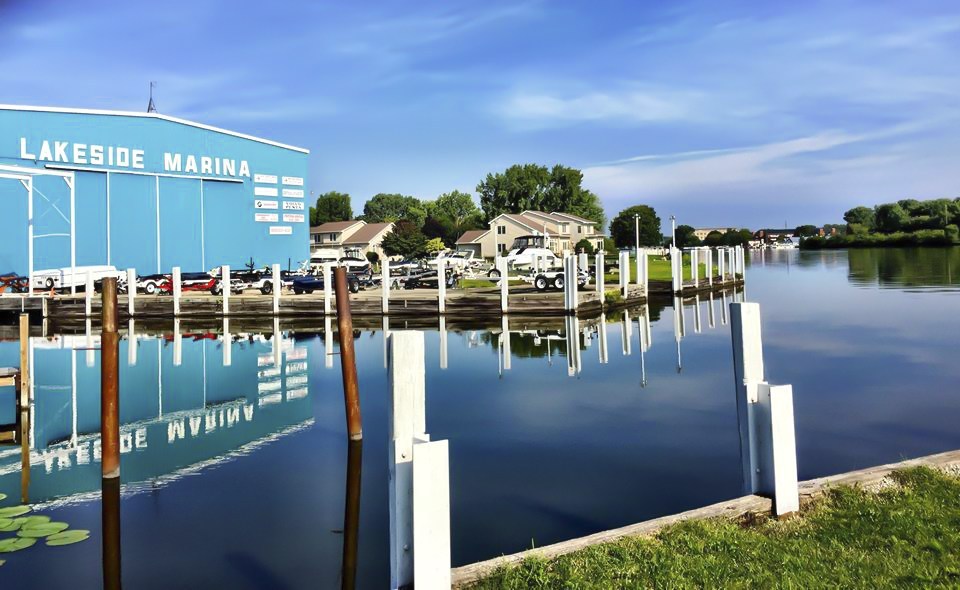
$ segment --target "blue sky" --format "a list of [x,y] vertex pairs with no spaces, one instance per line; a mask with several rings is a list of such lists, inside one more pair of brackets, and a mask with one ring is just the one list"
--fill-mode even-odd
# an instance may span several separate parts
[[429,199],[452,189],[472,191],[485,174],[519,162],[560,163],[584,170],[586,186],[599,194],[610,216],[630,204],[645,203],[692,226],[779,226],[838,221],[847,207],[912,197],[958,196],[960,132],[960,8],[952,2],[833,1],[829,2],[568,2],[531,0],[516,2],[205,2],[0,2],[0,103],[145,110],[148,80],[158,81],[157,104],[161,112],[311,148],[311,191],[349,191],[356,211],[376,192],[399,192]]

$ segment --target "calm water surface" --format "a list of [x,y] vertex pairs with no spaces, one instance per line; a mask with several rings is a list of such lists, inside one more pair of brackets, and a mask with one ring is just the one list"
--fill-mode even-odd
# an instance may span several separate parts
[[[669,299],[630,313],[625,340],[623,314],[577,325],[581,367],[570,375],[564,322],[536,325],[511,322],[508,359],[499,324],[472,331],[427,331],[427,429],[433,440],[450,440],[453,562],[458,565],[724,500],[742,494],[729,329],[720,297],[686,300],[678,346],[676,309]],[[179,355],[172,335],[138,335],[133,352],[126,340],[121,343],[122,496],[122,578],[127,588],[326,588],[340,585],[347,461],[339,357],[331,356],[326,333],[294,330],[278,334],[234,335],[225,367],[223,339],[203,331],[184,333]],[[960,248],[940,250],[866,250],[846,252],[766,252],[749,260],[746,299],[761,303],[766,367],[770,382],[794,384],[799,473],[805,479],[960,447],[960,363],[956,362],[960,319]],[[35,402],[29,481],[20,470],[20,448],[0,447],[0,490],[11,505],[25,489],[40,512],[93,532],[90,541],[64,548],[35,547],[3,557],[1,588],[96,588],[102,586],[99,439],[99,366],[86,335],[34,338]],[[364,425],[357,587],[382,589],[389,581],[387,426],[388,389],[382,331],[359,331],[356,340]],[[16,364],[16,343],[0,343],[0,365]],[[0,397],[0,422],[12,422],[12,397]],[[649,320],[649,341],[639,338]]]

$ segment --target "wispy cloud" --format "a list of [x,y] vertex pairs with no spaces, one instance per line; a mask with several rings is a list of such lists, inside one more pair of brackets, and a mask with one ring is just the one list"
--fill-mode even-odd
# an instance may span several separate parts
[[645,123],[697,118],[699,98],[696,94],[664,89],[632,88],[626,90],[569,94],[522,91],[514,91],[495,107],[495,112],[506,119],[534,125],[562,125],[580,122]]

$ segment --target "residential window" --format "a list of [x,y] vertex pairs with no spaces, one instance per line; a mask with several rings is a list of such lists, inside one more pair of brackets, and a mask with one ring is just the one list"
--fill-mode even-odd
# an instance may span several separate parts
[[336,241],[337,234],[335,233],[329,233],[327,239],[330,241]]
[[497,228],[497,234],[500,235],[504,235],[508,232],[506,232],[506,227],[503,225],[498,225]]
[[581,226],[577,226],[578,234],[583,233],[583,227]]
[[506,250],[506,245],[502,243],[499,243],[498,246],[498,253],[504,253]]

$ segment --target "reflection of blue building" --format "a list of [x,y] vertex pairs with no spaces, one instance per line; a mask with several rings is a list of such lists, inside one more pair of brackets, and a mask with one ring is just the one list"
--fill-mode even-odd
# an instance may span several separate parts
[[174,265],[191,272],[229,263],[237,268],[252,257],[258,265],[301,261],[308,256],[308,224],[305,200],[308,150],[156,114],[8,106],[0,105],[0,200],[5,214],[4,239],[0,252],[0,272],[28,272],[31,241],[34,269],[110,264],[120,269],[134,267],[143,272],[169,272]]
[[[229,365],[224,365],[223,339],[186,335],[121,341],[121,457],[123,482],[131,483],[161,480],[224,459],[313,420],[307,385],[307,350],[284,338],[246,340],[230,343]],[[33,420],[29,443],[31,449],[30,500],[35,502],[99,489],[100,483],[100,378],[99,353],[82,348],[99,345],[99,337],[82,335],[32,339],[33,375]],[[0,491],[16,498],[21,486],[20,448],[0,447]],[[0,415],[0,423],[12,417]]]

